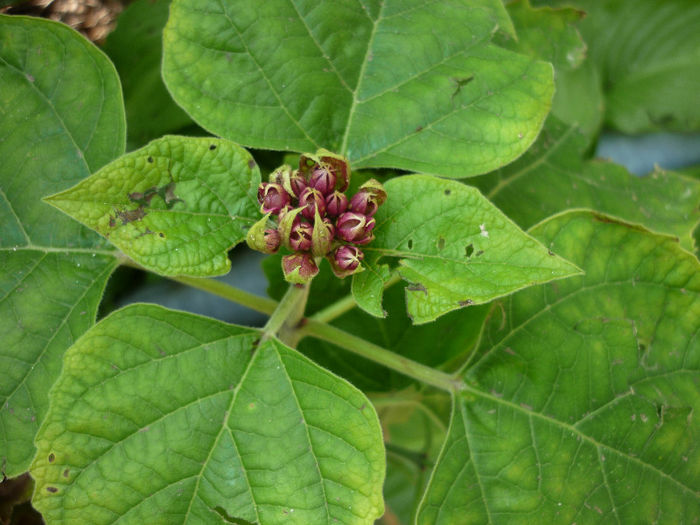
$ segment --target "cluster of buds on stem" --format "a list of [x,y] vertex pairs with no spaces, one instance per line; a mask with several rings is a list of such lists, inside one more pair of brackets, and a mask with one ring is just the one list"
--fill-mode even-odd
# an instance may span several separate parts
[[305,154],[301,156],[299,169],[294,170],[288,165],[281,166],[271,174],[268,182],[261,183],[258,189],[258,197],[261,213],[266,215],[250,229],[246,241],[251,248],[269,254],[276,253],[282,245],[292,253],[283,257],[282,266],[286,281],[298,284],[306,283],[318,273],[318,260],[326,256],[335,275],[341,278],[362,271],[361,262],[364,256],[359,246],[364,246],[374,239],[373,229],[376,223],[374,216],[379,206],[385,202],[387,196],[382,184],[372,178],[361,186],[358,192],[349,199],[345,192],[349,186],[350,172],[346,159],[321,149],[316,155]]

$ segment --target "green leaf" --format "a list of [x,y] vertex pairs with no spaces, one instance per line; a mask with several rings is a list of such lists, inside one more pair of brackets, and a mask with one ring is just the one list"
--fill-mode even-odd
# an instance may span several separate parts
[[522,291],[505,300],[506,323],[488,322],[479,352],[463,375],[468,386],[455,396],[450,432],[419,511],[419,524],[468,523],[531,523],[533,519],[545,523],[691,523],[700,513],[700,459],[698,410],[700,406],[697,384],[700,380],[700,263],[670,238],[592,212],[570,212],[541,223],[531,232],[541,241],[585,269],[585,275]]
[[582,34],[589,46],[591,55],[600,70],[606,98],[606,123],[626,133],[635,133],[663,129],[686,131],[700,130],[700,107],[697,103],[697,94],[700,90],[700,33],[697,29],[700,24],[700,4],[695,0],[639,0],[635,1],[613,0],[602,2],[591,0],[577,0],[576,4],[587,11],[588,15],[581,25]]
[[154,306],[138,305],[122,309],[99,323],[67,352],[62,374],[51,393],[52,405],[37,439],[38,453],[30,471],[38,483],[33,503],[49,521],[92,523],[219,523],[224,520],[265,524],[284,523],[371,523],[383,513],[381,488],[384,477],[384,452],[378,419],[369,401],[361,392],[276,340],[260,341],[260,332]]
[[162,275],[220,275],[231,269],[227,252],[232,246],[244,240],[247,228],[260,218],[256,194],[260,179],[259,168],[248,152],[236,145],[221,139],[166,136],[114,161],[71,189],[49,197],[47,201],[98,232],[144,267]]
[[457,177],[486,173],[518,157],[533,142],[550,107],[553,90],[551,65],[494,46],[489,40],[498,28],[512,32],[512,26],[500,0],[450,0],[437,7],[429,2],[373,1],[365,3],[349,0],[306,3],[286,0],[265,1],[264,7],[241,0],[175,0],[164,34],[164,79],[175,99],[205,130],[252,147],[310,152],[322,147],[345,154],[355,167],[393,167]]
[[507,34],[499,33],[495,41],[504,47],[520,53],[526,54],[552,63],[556,71],[574,69],[580,66],[585,58],[586,50],[586,45],[575,25],[586,15],[582,11],[571,8],[553,8],[547,7],[533,8],[528,0],[516,0],[509,3],[507,7],[508,13],[512,20],[518,38],[514,38]]
[[700,219],[700,181],[679,174],[658,169],[646,177],[633,176],[624,167],[605,161],[583,161],[583,155],[587,146],[587,139],[579,133],[576,127],[568,126],[550,117],[535,145],[515,163],[490,175],[470,180],[497,206],[524,229],[560,211],[571,208],[591,208],[644,226],[652,230],[677,236],[684,247],[692,250],[694,245],[692,234]]
[[603,95],[598,73],[591,60],[586,58],[587,46],[583,41],[578,30],[578,25],[585,12],[571,8],[531,7],[529,0],[517,0],[508,4],[508,12],[513,20],[517,33],[517,41],[504,34],[497,34],[498,41],[508,49],[551,62],[555,68],[555,94],[552,105],[552,113],[565,122],[571,124],[577,124],[584,134],[592,141],[599,131],[602,123],[604,108]]
[[170,0],[137,0],[129,5],[119,16],[116,29],[109,34],[104,45],[104,50],[113,61],[119,73],[124,91],[128,131],[129,149],[133,149],[167,133],[175,132],[192,123],[191,119],[174,103],[163,82],[161,75],[162,33],[168,17]]
[[[521,230],[475,189],[454,181],[448,181],[429,176],[413,175],[391,179],[385,186],[388,196],[387,202],[379,208],[376,217],[375,240],[364,248],[366,271],[356,275],[354,279],[364,279],[363,274],[373,275],[381,258],[387,256],[400,258],[398,272],[410,284],[406,289],[407,310],[414,323],[419,324],[431,321],[448,312],[469,305],[485,303],[525,287],[579,273],[578,268],[557,256]],[[371,305],[365,308],[364,295],[355,295],[358,304],[370,313],[375,313]]]
[[18,475],[27,469],[34,454],[33,439],[48,406],[48,390],[58,374],[64,350],[93,323],[103,288],[116,263],[100,237],[41,201],[42,196],[68,188],[123,152],[125,140],[124,114],[118,77],[109,60],[94,46],[67,26],[46,20],[25,17],[0,15],[0,121],[0,317],[0,471],[7,476]]

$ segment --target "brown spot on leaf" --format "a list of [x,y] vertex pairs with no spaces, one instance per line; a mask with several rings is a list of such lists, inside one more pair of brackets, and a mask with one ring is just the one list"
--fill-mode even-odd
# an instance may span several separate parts
[[154,161],[153,157],[151,156],[150,155],[147,159],[148,164],[149,163],[153,163]]
[[251,170],[255,168],[256,164],[256,162],[252,159],[251,158],[248,162],[248,166]]
[[69,477],[69,473],[70,471],[67,467],[63,472],[63,477],[67,478]]
[[423,284],[419,283],[414,283],[407,286],[406,290],[414,292],[417,291],[423,292],[427,297],[428,293],[428,292],[426,288]]
[[451,190],[447,189],[445,189],[444,192],[444,194],[448,196],[451,195]]
[[46,490],[51,493],[57,493],[58,491],[59,490],[55,487],[50,486],[46,487]]
[[53,463],[55,460],[55,455],[52,453],[50,453],[48,457],[48,461],[49,463]]
[[211,144],[209,147],[209,150],[215,150],[217,146],[215,144]]
[[445,239],[441,237],[438,239],[438,243],[437,245],[439,250],[443,250],[445,247]]
[[121,221],[123,225],[143,219],[146,215],[146,213],[141,205],[138,209],[132,210],[117,211],[116,215]]
[[474,304],[473,300],[469,299],[461,301],[458,302],[459,306],[466,307],[464,306],[469,306]]

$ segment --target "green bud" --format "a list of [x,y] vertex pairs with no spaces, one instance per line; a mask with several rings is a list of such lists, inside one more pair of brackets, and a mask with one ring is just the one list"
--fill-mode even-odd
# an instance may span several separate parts
[[314,225],[312,235],[312,246],[311,251],[314,256],[319,257],[326,255],[330,251],[334,235],[334,230],[332,224],[329,222],[325,222],[321,217],[317,208],[315,214]]
[[268,254],[276,253],[279,247],[280,241],[280,236],[275,230],[268,227],[268,220],[271,214],[268,213],[248,230],[246,237],[246,243],[251,249]]
[[294,251],[294,249],[290,244],[290,238],[293,227],[301,220],[298,216],[304,208],[302,207],[290,210],[283,214],[279,220],[278,230],[283,244],[287,249]]

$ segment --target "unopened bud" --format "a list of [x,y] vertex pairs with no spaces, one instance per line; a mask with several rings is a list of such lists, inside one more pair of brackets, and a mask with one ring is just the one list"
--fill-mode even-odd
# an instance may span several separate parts
[[314,217],[317,210],[320,215],[325,215],[325,197],[320,191],[312,187],[307,187],[302,193],[299,198],[299,206],[303,208],[302,214],[309,220],[314,220]]
[[335,191],[326,197],[326,213],[332,217],[336,217],[340,215],[345,212],[348,208],[348,199],[346,195],[338,191]]
[[263,253],[270,254],[276,253],[279,248],[281,240],[280,233],[276,230],[268,227],[268,221],[270,214],[268,213],[260,220],[253,225],[249,230],[246,236],[246,243],[250,248]]
[[365,244],[371,241],[373,237],[371,233],[376,223],[375,218],[369,218],[363,214],[352,212],[346,212],[338,218],[336,225],[336,235],[342,240],[358,244]]
[[289,246],[292,251],[306,251],[311,250],[313,229],[309,223],[302,221],[300,221],[292,227],[289,239]]
[[302,208],[295,208],[288,211],[280,217],[279,222],[278,230],[281,237],[281,241],[287,249],[294,250],[290,243],[292,230],[296,226],[301,223],[300,213],[302,212]]
[[334,234],[334,228],[331,222],[327,219],[322,219],[316,211],[314,222],[314,225],[312,235],[312,244],[311,251],[314,256],[319,257],[326,255],[330,250],[332,245]]
[[362,270],[360,263],[364,256],[363,252],[355,246],[348,245],[344,245],[337,248],[332,255],[328,257],[332,270],[337,277],[342,278]]
[[335,175],[331,172],[329,167],[323,166],[317,166],[311,173],[309,178],[308,185],[315,188],[321,192],[325,197],[334,191],[336,179]]
[[347,190],[350,180],[350,168],[346,158],[324,149],[320,149],[314,154],[301,154],[299,168],[302,175],[306,176],[316,168],[322,166],[329,169],[331,173],[335,176],[335,189],[343,192]]
[[381,206],[387,199],[387,195],[386,191],[381,183],[375,179],[370,179],[360,186],[360,191],[365,191],[369,193],[372,199],[376,202],[377,206]]
[[299,197],[307,186],[306,180],[302,174],[296,169],[292,174],[290,178],[290,186],[293,193],[296,198],[300,198]]
[[365,215],[370,216],[374,215],[379,207],[376,202],[372,197],[370,193],[364,190],[361,190],[353,196],[349,205],[351,211]]
[[299,284],[304,284],[310,281],[314,276],[318,274],[319,269],[310,253],[297,253],[295,254],[287,255],[282,258],[282,267],[285,279],[290,283]]
[[261,205],[261,213],[270,213],[276,216],[290,201],[290,196],[281,185],[274,183],[261,183],[258,188],[258,200]]

